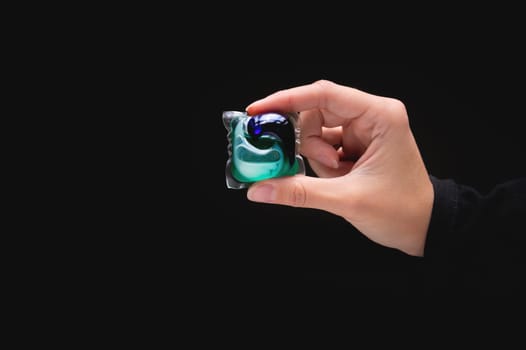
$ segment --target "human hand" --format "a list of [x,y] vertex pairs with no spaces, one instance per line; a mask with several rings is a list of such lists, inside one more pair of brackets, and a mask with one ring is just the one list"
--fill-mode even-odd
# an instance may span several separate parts
[[300,175],[271,179],[255,183],[248,189],[247,196],[252,201],[319,209],[341,216],[371,240],[388,247],[396,248],[410,255],[422,256],[434,198],[433,187],[410,127],[406,108],[400,100],[374,95],[326,80],[321,80],[311,84],[279,91],[249,105],[246,109],[249,115],[253,115],[269,111],[300,111],[300,152],[307,160],[318,177]]

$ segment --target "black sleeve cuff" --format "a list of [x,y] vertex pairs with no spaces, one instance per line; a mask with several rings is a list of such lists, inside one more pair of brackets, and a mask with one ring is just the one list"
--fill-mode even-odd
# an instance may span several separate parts
[[424,257],[428,260],[442,259],[447,256],[448,251],[451,247],[452,236],[454,231],[456,217],[458,210],[459,203],[458,192],[458,188],[455,182],[450,179],[439,179],[433,176],[430,176],[434,191],[434,199],[432,212],[424,250]]
[[434,199],[432,212],[424,249],[425,275],[425,286],[428,292],[436,293],[438,291],[444,291],[448,289],[451,280],[450,271],[452,248],[455,233],[454,229],[456,222],[459,205],[459,192],[457,184],[452,179],[439,179],[433,176],[430,176],[434,191]]

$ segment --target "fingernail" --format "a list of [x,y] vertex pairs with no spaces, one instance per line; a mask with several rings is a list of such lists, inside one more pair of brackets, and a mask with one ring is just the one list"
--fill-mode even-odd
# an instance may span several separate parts
[[336,169],[340,166],[339,165],[338,161],[329,157],[322,157],[320,161],[326,166],[331,168]]
[[256,186],[249,188],[247,195],[248,199],[252,201],[259,202],[274,202],[276,198],[276,192],[273,185],[268,184]]
[[262,99],[255,101],[248,105],[245,109],[246,112],[250,113],[250,109],[253,109],[254,107],[254,105],[258,104]]
[[245,110],[249,115],[251,111],[249,111],[253,108],[252,106],[256,103],[253,103],[249,105],[245,108]]

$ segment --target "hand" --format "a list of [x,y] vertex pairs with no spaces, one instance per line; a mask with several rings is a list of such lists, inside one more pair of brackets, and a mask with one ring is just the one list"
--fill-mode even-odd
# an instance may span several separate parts
[[249,115],[270,111],[300,111],[299,125],[300,129],[300,153],[306,158],[317,177],[299,175],[266,180],[253,184],[247,192],[248,200],[324,210],[344,218],[370,239],[385,246],[395,248],[411,255],[422,256],[434,198],[433,187],[410,127],[406,108],[401,101],[391,98],[377,96],[329,81],[323,80],[311,84],[280,91],[250,104],[246,109]]

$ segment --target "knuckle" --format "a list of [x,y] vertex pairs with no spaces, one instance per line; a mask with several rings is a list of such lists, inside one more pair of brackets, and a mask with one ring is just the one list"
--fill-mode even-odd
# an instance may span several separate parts
[[388,118],[392,125],[399,126],[404,126],[408,125],[408,121],[407,110],[405,104],[401,101],[397,99],[391,98],[387,98],[383,106],[383,111],[386,118]]
[[325,87],[333,84],[333,82],[326,79],[320,79],[316,81],[312,84],[319,85],[321,87]]

